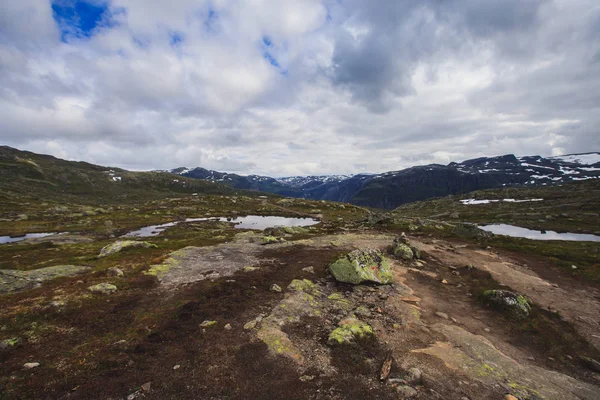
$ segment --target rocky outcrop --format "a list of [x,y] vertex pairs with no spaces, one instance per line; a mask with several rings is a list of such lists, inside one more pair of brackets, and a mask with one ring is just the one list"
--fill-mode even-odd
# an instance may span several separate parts
[[369,250],[356,250],[339,259],[329,266],[329,270],[338,281],[346,283],[359,284],[363,282],[372,282],[382,284],[388,284],[392,282],[392,272],[388,262],[380,251],[368,249]]
[[521,399],[583,399],[588,400],[597,399],[598,390],[596,386],[583,382],[561,373],[543,368],[530,364],[522,364],[504,354],[483,336],[475,335],[455,325],[436,324],[430,329],[445,336],[448,341],[444,342],[438,341],[426,349],[412,350],[416,353],[425,353],[440,359],[450,368],[458,371],[489,386],[501,384],[511,390],[511,394]]
[[122,251],[133,248],[156,248],[158,247],[154,244],[144,241],[125,240],[123,241],[118,241],[103,247],[97,258],[103,258]]
[[26,271],[14,270],[0,270],[0,293],[4,293],[16,291],[34,287],[42,283],[56,278],[73,276],[79,274],[88,270],[89,268],[84,266],[66,265],[55,266]]

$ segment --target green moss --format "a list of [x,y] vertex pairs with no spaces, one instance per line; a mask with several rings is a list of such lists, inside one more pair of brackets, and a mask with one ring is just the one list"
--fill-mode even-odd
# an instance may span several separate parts
[[204,320],[200,325],[201,328],[207,328],[215,326],[217,323],[217,321],[213,320]]
[[329,269],[337,281],[348,283],[357,284],[367,281],[383,284],[392,283],[392,272],[388,262],[379,251],[373,250],[356,250],[339,259],[329,266]]
[[20,340],[17,338],[9,338],[1,341],[4,345],[8,347],[12,347],[19,343]]
[[309,293],[316,294],[317,291],[316,286],[313,282],[307,279],[301,279],[303,280],[295,279],[288,285],[287,289],[291,291],[300,291]]
[[354,317],[350,317],[340,321],[339,326],[331,332],[328,338],[328,343],[331,345],[337,345],[351,343],[362,340],[374,338],[374,332],[371,326],[361,321]]
[[103,248],[98,256],[100,258],[104,257],[109,256],[118,252],[133,248],[155,248],[159,247],[154,244],[144,241],[125,240],[123,241],[118,241],[108,245]]
[[270,326],[267,323],[267,326],[262,326],[257,335],[267,346],[271,353],[284,356],[292,359],[296,361],[301,361],[303,357],[286,334],[276,327]]
[[261,241],[261,244],[264,245],[280,243],[280,242],[284,240],[282,238],[278,238],[274,236],[264,236]]

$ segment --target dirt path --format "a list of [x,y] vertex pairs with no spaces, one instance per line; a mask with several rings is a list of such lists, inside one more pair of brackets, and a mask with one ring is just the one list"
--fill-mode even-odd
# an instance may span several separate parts
[[585,287],[564,289],[553,283],[541,278],[523,262],[514,259],[489,250],[479,250],[461,246],[457,247],[448,242],[438,241],[427,242],[415,240],[414,242],[422,251],[439,260],[442,265],[460,267],[467,265],[471,265],[489,272],[496,281],[526,295],[539,305],[551,311],[558,312],[560,316],[573,325],[583,337],[600,350],[600,289],[592,287]]

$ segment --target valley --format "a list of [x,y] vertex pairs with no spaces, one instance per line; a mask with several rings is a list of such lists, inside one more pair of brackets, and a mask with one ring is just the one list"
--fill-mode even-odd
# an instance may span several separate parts
[[[284,197],[161,172],[131,172],[4,150],[1,162],[0,236],[53,233],[0,245],[0,398],[139,399],[344,399],[363,398],[394,399],[597,399],[600,392],[600,258],[598,242],[539,240],[493,235],[477,225],[506,224],[537,230],[600,235],[600,183],[595,179],[546,186],[498,188],[409,203],[387,211],[343,202]],[[356,256],[359,278],[349,276],[353,269],[332,274]]]

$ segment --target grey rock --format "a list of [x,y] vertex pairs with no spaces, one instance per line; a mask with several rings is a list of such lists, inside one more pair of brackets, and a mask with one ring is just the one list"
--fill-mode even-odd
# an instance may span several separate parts
[[446,313],[440,312],[436,312],[435,315],[439,317],[447,320],[448,318],[449,320],[449,316]]
[[270,287],[270,291],[278,293],[282,292],[282,288],[278,285],[276,284],[272,284]]
[[122,277],[124,276],[124,272],[120,269],[116,267],[112,267],[107,270],[107,274],[108,276],[117,277]]
[[396,389],[398,393],[401,397],[403,399],[411,398],[417,395],[417,391],[413,388],[409,386],[403,385],[402,386],[398,386]]
[[422,373],[420,369],[416,368],[410,368],[406,377],[406,381],[408,384],[415,385],[421,384],[422,380]]
[[40,363],[38,362],[28,362],[30,363],[25,363],[23,366],[23,368],[29,370],[27,369],[32,369],[40,366]]
[[484,298],[489,302],[507,310],[517,317],[524,318],[528,317],[531,310],[531,307],[527,299],[522,295],[505,290],[488,290],[483,293]]
[[89,288],[87,289],[93,293],[104,294],[111,294],[117,291],[119,289],[114,285],[106,283],[100,283],[95,285],[87,287]]

